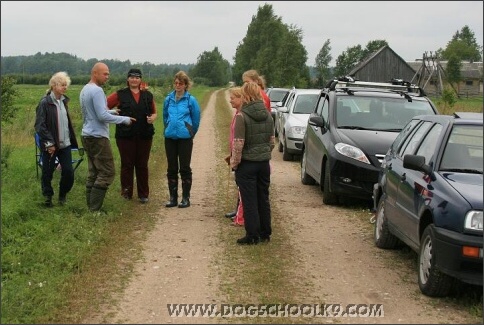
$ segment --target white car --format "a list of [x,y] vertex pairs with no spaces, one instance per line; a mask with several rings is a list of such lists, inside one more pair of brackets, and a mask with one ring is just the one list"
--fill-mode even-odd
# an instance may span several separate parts
[[303,139],[306,129],[307,123],[309,116],[315,109],[321,90],[319,89],[292,89],[289,94],[285,102],[285,106],[277,107],[278,112],[277,124],[279,145],[278,146],[278,150],[283,153],[283,161],[289,161],[294,159],[294,155],[300,155],[302,152],[302,147]]

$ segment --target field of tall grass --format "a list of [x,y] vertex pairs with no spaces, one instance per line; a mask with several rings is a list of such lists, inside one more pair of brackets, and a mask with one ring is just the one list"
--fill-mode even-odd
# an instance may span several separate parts
[[[1,323],[75,323],[91,312],[112,288],[121,288],[128,277],[136,260],[141,254],[141,243],[156,221],[154,214],[160,207],[153,205],[131,204],[121,198],[119,191],[119,172],[106,197],[104,208],[108,213],[101,218],[89,212],[86,205],[84,191],[87,172],[87,162],[82,162],[75,174],[75,183],[65,206],[56,205],[49,209],[42,206],[43,199],[40,187],[40,180],[37,176],[34,137],[35,108],[48,86],[16,85],[19,95],[15,101],[16,116],[12,124],[3,126],[1,132],[2,139],[1,150],[3,164],[1,168],[2,230],[2,260]],[[162,114],[162,103],[168,89],[152,88],[159,114],[155,125],[156,129],[150,161],[150,186],[165,186],[166,163],[164,153]],[[454,111],[483,112],[483,97],[459,100],[452,109],[441,107],[438,99],[433,99],[441,113],[450,114]],[[83,86],[72,85],[66,94],[71,98],[70,110],[79,141],[82,125],[79,104],[79,92]],[[200,86],[191,90],[203,109],[213,89]],[[111,136],[116,166],[119,166],[119,156],[114,140],[114,126],[111,126]],[[55,172],[53,183],[55,191],[59,180],[59,173]],[[105,90],[108,94],[116,89],[112,87]],[[119,270],[119,260],[124,261]]]

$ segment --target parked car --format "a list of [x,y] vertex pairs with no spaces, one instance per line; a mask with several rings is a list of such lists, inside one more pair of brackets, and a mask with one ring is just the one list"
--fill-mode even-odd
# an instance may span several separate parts
[[[267,89],[266,88],[266,93],[269,97],[271,106],[271,114],[273,118],[274,124],[276,120],[277,108],[277,103],[279,102],[283,102],[290,90],[289,88],[277,88],[271,87]],[[277,130],[275,130],[276,135],[277,137]]]
[[405,125],[413,116],[438,114],[437,110],[421,89],[406,82],[379,83],[355,81],[351,77],[332,81],[327,87],[322,89],[315,112],[310,115],[303,143],[301,165],[301,180],[304,185],[318,183],[323,193],[323,203],[330,205],[339,203],[339,199],[345,197],[362,199],[372,202],[373,186],[377,181],[382,160],[391,144]]
[[418,253],[418,282],[421,292],[429,296],[446,296],[456,279],[468,283],[482,286],[483,280],[483,113],[455,113],[454,116],[445,115],[419,116],[412,119],[406,126],[392,144],[385,156],[379,180],[374,187],[374,202],[376,209],[374,238],[376,246],[383,248],[394,248],[401,241]]
[[283,160],[288,161],[293,159],[295,155],[300,155],[302,151],[302,143],[309,116],[315,109],[316,105],[321,89],[292,89],[288,94],[285,106],[279,107],[277,109],[279,114],[277,120],[279,133],[278,131],[278,150],[283,153]]

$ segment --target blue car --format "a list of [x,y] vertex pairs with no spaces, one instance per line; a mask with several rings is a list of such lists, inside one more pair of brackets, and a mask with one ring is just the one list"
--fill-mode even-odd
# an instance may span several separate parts
[[418,253],[418,284],[422,293],[429,296],[447,296],[452,286],[459,281],[482,286],[483,282],[483,113],[456,113],[452,115],[431,115],[414,117],[399,134],[387,152],[381,167],[378,183],[374,187],[373,196],[375,211],[374,241],[378,248],[396,248],[402,242]]

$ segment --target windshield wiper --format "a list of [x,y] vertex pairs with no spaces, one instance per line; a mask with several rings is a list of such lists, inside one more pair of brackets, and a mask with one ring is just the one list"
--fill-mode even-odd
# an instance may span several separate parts
[[361,130],[370,130],[370,129],[359,126],[338,126],[338,128],[343,129]]

